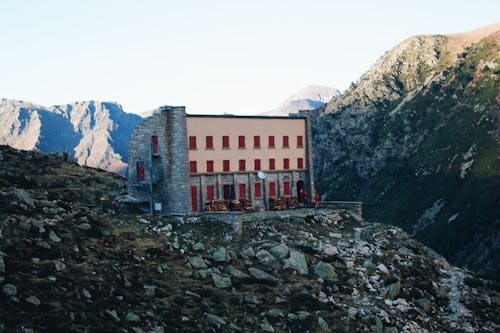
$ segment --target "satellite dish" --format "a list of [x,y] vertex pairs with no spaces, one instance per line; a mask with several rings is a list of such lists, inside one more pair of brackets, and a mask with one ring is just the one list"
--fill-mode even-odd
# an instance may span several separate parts
[[266,174],[264,172],[260,171],[257,173],[257,175],[260,179],[264,179],[266,178]]

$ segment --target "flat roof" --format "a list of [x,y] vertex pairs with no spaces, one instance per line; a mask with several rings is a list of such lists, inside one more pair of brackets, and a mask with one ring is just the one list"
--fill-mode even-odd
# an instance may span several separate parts
[[308,117],[304,116],[301,116],[297,114],[297,116],[275,116],[245,115],[235,115],[227,114],[219,115],[197,114],[186,114],[187,117],[213,118],[233,118],[254,119],[292,119],[290,120],[297,119],[305,119]]

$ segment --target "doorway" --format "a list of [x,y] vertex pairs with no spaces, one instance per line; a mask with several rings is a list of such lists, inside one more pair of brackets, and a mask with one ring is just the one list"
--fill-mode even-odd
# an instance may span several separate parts
[[234,200],[235,198],[235,189],[234,184],[228,184],[223,186],[224,198],[226,200]]
[[301,204],[303,201],[304,183],[302,180],[301,180],[299,180],[296,185],[297,187],[297,192],[298,200]]

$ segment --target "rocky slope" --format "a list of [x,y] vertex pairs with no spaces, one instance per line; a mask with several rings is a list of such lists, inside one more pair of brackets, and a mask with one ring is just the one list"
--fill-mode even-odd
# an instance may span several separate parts
[[75,157],[79,164],[95,167],[125,175],[128,157],[128,143],[132,130],[142,119],[137,115],[125,113],[119,104],[108,102],[89,101],[46,107],[27,102],[3,99],[0,102],[0,144],[6,144],[19,149],[36,150],[47,152],[67,152]]
[[445,259],[413,239],[399,228],[366,222],[345,211],[315,210],[297,210],[274,216],[258,215],[236,232],[227,225],[197,218],[171,219],[139,215],[129,208],[122,208],[121,216],[115,217],[106,213],[108,203],[99,199],[112,198],[126,189],[125,180],[116,175],[63,162],[54,156],[0,146],[0,321],[1,332],[340,332],[496,332],[500,327],[500,298],[494,284],[448,264]]
[[313,130],[315,153],[316,185],[332,199],[362,200],[368,219],[398,225],[457,264],[466,266],[493,278],[500,277],[500,231],[498,224],[500,193],[500,166],[498,161],[500,132],[499,125],[500,23],[469,33],[450,35],[429,35],[410,38],[382,56],[366,73],[341,96],[333,99],[315,115]]

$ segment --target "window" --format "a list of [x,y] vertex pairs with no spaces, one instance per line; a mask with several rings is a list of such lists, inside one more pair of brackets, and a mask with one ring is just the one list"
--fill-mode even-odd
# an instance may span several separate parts
[[261,147],[260,142],[260,136],[254,136],[254,148],[259,148]]
[[287,136],[283,136],[283,146],[284,148],[288,148],[289,146],[289,137]]
[[255,186],[255,197],[261,197],[262,195],[261,187],[261,183],[256,183],[254,184]]
[[297,168],[299,169],[303,169],[304,167],[303,158],[298,158],[297,161]]
[[228,160],[223,160],[223,171],[225,172],[229,172],[230,170],[230,161]]
[[207,201],[209,201],[214,200],[214,193],[215,189],[214,185],[207,185]]
[[288,168],[289,170],[289,160],[290,159],[287,158],[283,159],[283,169],[287,170]]
[[245,148],[245,136],[239,136],[238,139],[238,148]]
[[153,135],[152,138],[152,154],[155,156],[159,155],[158,137],[157,135]]
[[207,173],[211,173],[214,172],[214,161],[210,160],[206,162]]
[[197,162],[195,161],[190,161],[190,173],[196,173],[197,171]]
[[275,159],[269,159],[269,170],[275,170]]
[[206,149],[213,149],[213,136],[206,136]]
[[191,186],[191,197],[192,211],[194,212],[198,211],[198,199],[197,190],[197,186]]
[[196,136],[189,136],[189,149],[193,150],[196,149],[197,149],[196,140]]
[[260,159],[254,159],[254,170],[257,171],[261,170],[261,163]]
[[246,199],[246,184],[239,184],[239,198],[242,199]]
[[268,139],[268,147],[270,148],[274,148],[275,146],[274,136],[269,136]]
[[137,182],[143,182],[145,179],[144,166],[144,162],[137,162],[136,166],[136,170]]
[[230,136],[223,136],[222,138],[223,148],[228,148],[226,149],[230,148],[229,137]]
[[246,169],[245,160],[239,160],[239,171],[245,171]]
[[299,135],[298,137],[297,135],[297,147],[303,147],[303,136]]
[[284,190],[284,194],[285,196],[289,196],[290,194],[290,183],[289,181],[285,181],[283,182]]
[[276,183],[274,182],[270,182],[269,185],[269,196],[271,197],[275,197],[276,195]]

